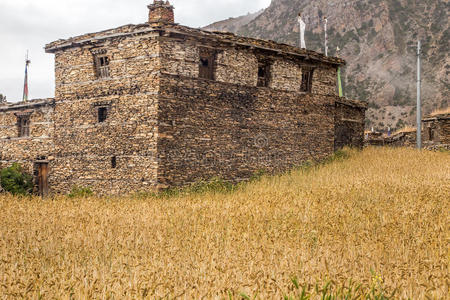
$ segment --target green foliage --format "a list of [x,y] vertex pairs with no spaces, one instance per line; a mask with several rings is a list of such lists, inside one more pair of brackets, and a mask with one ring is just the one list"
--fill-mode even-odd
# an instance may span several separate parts
[[327,164],[330,163],[337,161],[341,161],[350,158],[350,152],[348,148],[344,148],[344,149],[337,150],[333,155],[326,159],[325,163]]
[[[386,293],[383,286],[383,280],[381,276],[373,272],[372,273],[372,281],[370,285],[364,285],[356,283],[351,278],[347,283],[339,284],[332,280],[328,280],[314,284],[300,284],[299,280],[295,277],[291,279],[291,284],[289,287],[289,293],[282,298],[285,300],[299,300],[322,299],[328,300],[347,299],[383,300],[395,299],[397,291],[395,290],[390,293]],[[256,297],[251,297],[244,293],[239,293],[239,299],[245,300],[256,299]],[[233,299],[233,298],[229,292],[229,299]]]
[[70,193],[68,195],[69,198],[86,198],[92,196],[94,194],[90,187],[73,186]]
[[32,176],[24,172],[22,166],[15,162],[12,166],[1,170],[0,175],[0,183],[3,189],[8,192],[14,195],[27,195],[32,193],[33,187]]

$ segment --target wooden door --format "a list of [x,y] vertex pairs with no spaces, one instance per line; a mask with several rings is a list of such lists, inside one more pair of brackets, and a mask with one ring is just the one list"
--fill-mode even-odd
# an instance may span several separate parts
[[44,198],[48,196],[48,162],[39,162],[37,163],[38,169],[38,192],[40,196]]

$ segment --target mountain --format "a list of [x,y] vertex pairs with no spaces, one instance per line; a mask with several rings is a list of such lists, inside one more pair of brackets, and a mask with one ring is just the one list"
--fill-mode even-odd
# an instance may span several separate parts
[[329,54],[341,57],[348,61],[344,73],[346,97],[369,101],[368,119],[366,126],[381,129],[402,127],[406,124],[415,124],[417,39],[421,40],[423,45],[422,54],[422,96],[425,114],[439,108],[448,107],[450,95],[449,75],[450,71],[449,46],[450,34],[448,20],[450,3],[446,0],[273,0],[270,6],[253,17],[246,16],[215,23],[205,28],[211,30],[229,31],[240,35],[273,40],[294,45],[298,44],[299,34],[297,18],[299,10],[307,24],[306,41],[308,49],[323,52],[324,29],[324,16],[328,17]]
[[264,10],[261,10],[255,13],[249,13],[246,15],[235,18],[230,18],[226,20],[220,21],[207,26],[204,29],[211,31],[237,32],[238,30],[252,21],[264,12]]

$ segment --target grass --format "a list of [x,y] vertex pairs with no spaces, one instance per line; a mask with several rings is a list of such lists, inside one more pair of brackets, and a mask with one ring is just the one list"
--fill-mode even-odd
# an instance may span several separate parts
[[0,294],[2,299],[171,299],[175,298],[238,299],[426,299],[444,299],[448,293],[450,166],[450,154],[404,149],[368,148],[362,152],[345,151],[337,155],[326,164],[299,168],[281,176],[266,176],[231,191],[217,192],[212,188],[202,192],[180,193],[168,197],[74,198],[62,197],[46,201],[35,198],[18,198],[0,195]]

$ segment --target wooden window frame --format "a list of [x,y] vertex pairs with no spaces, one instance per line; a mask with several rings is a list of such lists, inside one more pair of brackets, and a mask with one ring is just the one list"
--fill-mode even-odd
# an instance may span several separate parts
[[310,93],[312,92],[312,87],[314,72],[314,68],[312,67],[302,67],[302,80],[301,84],[300,89],[301,92]]
[[17,118],[18,133],[18,137],[29,137],[30,135],[30,115],[18,115]]
[[211,80],[215,80],[216,55],[213,49],[204,48],[200,48],[199,53],[199,78],[204,79]]
[[96,76],[98,79],[105,78],[109,78],[110,76],[110,59],[106,52],[102,51],[100,52],[92,54],[94,55],[94,61]]
[[271,62],[267,61],[260,61],[258,64],[258,74],[257,87],[268,87],[270,86],[271,76]]

